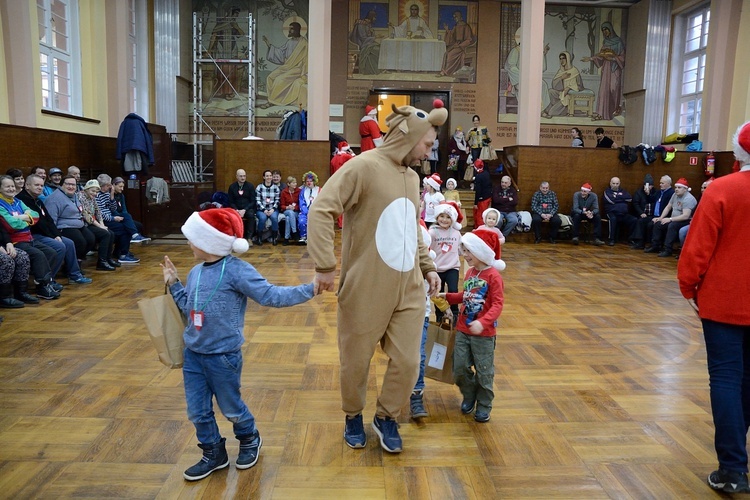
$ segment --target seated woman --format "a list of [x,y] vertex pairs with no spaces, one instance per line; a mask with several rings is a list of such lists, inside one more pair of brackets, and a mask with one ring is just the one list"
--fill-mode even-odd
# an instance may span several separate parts
[[125,186],[125,180],[121,177],[115,177],[112,183],[112,189],[115,209],[113,213],[116,221],[118,217],[122,217],[122,222],[131,234],[131,243],[141,243],[145,244],[150,242],[151,238],[143,235],[144,227],[142,223],[134,219],[127,209],[124,192]]
[[300,190],[297,186],[297,179],[290,175],[287,179],[287,187],[281,192],[280,202],[281,210],[285,217],[285,238],[283,244],[286,247],[291,239],[299,239],[299,234],[297,231],[297,222],[299,211],[299,202]]
[[111,178],[108,174],[100,174],[97,178],[100,187],[100,191],[96,195],[95,200],[101,216],[101,221],[114,236],[115,251],[114,256],[118,258],[118,262],[122,264],[136,264],[141,261],[130,252],[130,245],[132,236],[136,232],[134,224],[129,230],[124,223],[124,218],[115,214],[117,206],[114,200],[114,191]]
[[19,194],[23,189],[25,184],[25,180],[23,172],[17,168],[11,168],[6,171],[6,175],[10,176],[14,182],[15,188],[15,195]]
[[22,250],[15,248],[7,231],[0,224],[0,308],[19,308],[24,307],[25,303],[34,304],[39,303],[39,299],[27,293],[30,265],[30,260],[28,254]]
[[320,188],[317,184],[318,182],[318,177],[313,171],[308,171],[303,175],[304,185],[299,196],[299,201],[300,211],[298,221],[298,225],[301,244],[306,244],[307,230],[307,218],[310,207],[319,194]]
[[[96,201],[97,196],[100,191],[99,182],[93,179],[86,182],[83,191],[78,192],[76,195],[84,222],[89,230],[93,234],[98,247],[99,262],[106,261],[112,267],[121,267],[121,263],[113,259],[113,249],[116,239],[114,232],[107,228],[103,221],[103,217]],[[94,250],[92,245],[88,250]]]
[[0,176],[0,222],[8,233],[14,246],[26,252],[30,260],[30,268],[37,286],[36,292],[38,297],[46,299],[57,299],[60,295],[61,285],[53,286],[51,269],[57,267],[59,258],[55,250],[34,240],[29,227],[38,220],[38,214],[13,196],[16,187],[12,176]]
[[263,174],[263,182],[256,187],[256,204],[257,206],[256,215],[258,222],[256,229],[256,236],[252,243],[262,247],[263,231],[265,230],[267,221],[270,219],[271,223],[272,237],[272,244],[276,246],[278,238],[278,221],[281,189],[273,183],[273,175],[271,170],[265,170]]

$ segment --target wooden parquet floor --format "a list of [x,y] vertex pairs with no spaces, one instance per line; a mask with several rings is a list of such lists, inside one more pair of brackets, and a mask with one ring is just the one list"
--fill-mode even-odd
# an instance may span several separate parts
[[[481,425],[459,412],[460,394],[455,387],[429,380],[424,401],[431,416],[415,424],[405,411],[400,420],[405,452],[395,456],[383,453],[369,424],[386,359],[379,350],[372,365],[365,416],[369,441],[365,450],[351,450],[343,443],[343,415],[340,408],[335,296],[330,293],[294,308],[271,310],[249,303],[245,327],[243,393],[265,442],[257,466],[240,472],[233,465],[238,446],[226,419],[218,417],[233,464],[204,480],[189,484],[181,474],[200,457],[192,425],[186,418],[181,372],[160,365],[142,324],[136,301],[164,292],[158,262],[168,253],[184,277],[194,261],[187,246],[158,244],[134,248],[142,263],[110,273],[90,271],[94,284],[66,287],[61,299],[21,310],[3,310],[0,342],[0,498],[353,498],[362,499],[615,498],[713,498],[704,478],[716,465],[703,340],[698,320],[677,291],[675,259],[661,259],[626,248],[516,243],[512,241],[504,248],[506,293],[496,352],[496,396],[491,422]],[[305,247],[262,246],[244,254],[272,283],[295,284],[311,280],[314,269]]]

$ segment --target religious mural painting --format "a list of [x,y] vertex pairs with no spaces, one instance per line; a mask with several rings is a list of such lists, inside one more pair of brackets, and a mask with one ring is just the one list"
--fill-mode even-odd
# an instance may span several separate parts
[[[624,39],[627,22],[627,9],[548,5],[545,9],[543,60],[542,102],[540,112],[542,126],[578,124],[608,127],[623,127],[625,122],[624,98],[622,92],[626,56]],[[516,122],[519,95],[523,90],[520,74],[521,5],[512,3],[502,3],[501,9],[500,68],[498,91],[498,122]]]
[[476,58],[478,15],[478,1],[447,1],[431,2],[427,0],[399,0],[363,2],[358,0],[350,0],[349,46],[348,53],[348,75],[350,79],[371,80],[453,82],[476,83]]
[[[202,70],[202,113],[205,121],[220,138],[240,138],[247,135],[248,108],[253,102],[256,121],[256,134],[266,135],[273,133],[285,111],[307,109],[308,39],[309,0],[231,0],[225,1],[193,0],[193,9],[198,15],[203,46],[199,60]],[[250,100],[249,58],[253,49],[248,20],[251,13],[255,21],[255,91]]]

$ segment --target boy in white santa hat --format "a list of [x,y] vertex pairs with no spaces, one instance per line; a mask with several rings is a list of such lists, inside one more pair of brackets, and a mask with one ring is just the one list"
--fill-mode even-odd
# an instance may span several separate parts
[[493,389],[494,373],[494,352],[497,320],[501,313],[504,301],[504,284],[499,272],[505,268],[505,263],[500,258],[500,244],[496,233],[483,229],[478,229],[462,236],[462,248],[465,261],[469,265],[464,280],[463,292],[442,294],[450,304],[462,304],[456,328],[458,330],[455,343],[453,373],[455,382],[461,391],[463,398],[461,409],[462,413],[467,414],[474,412],[474,420],[481,423],[489,421],[494,395]]
[[309,301],[319,290],[317,282],[290,287],[272,285],[249,263],[231,255],[232,252],[242,253],[248,250],[248,243],[243,237],[243,221],[235,209],[222,208],[194,212],[182,226],[182,230],[196,259],[202,261],[190,271],[184,284],[179,280],[176,268],[167,255],[162,264],[164,281],[170,288],[171,295],[188,322],[183,335],[185,344],[183,372],[188,418],[193,422],[203,457],[183,473],[186,480],[195,481],[229,465],[225,438],[221,436],[214,414],[212,401],[214,397],[222,413],[232,422],[235,436],[240,443],[236,469],[248,469],[257,463],[262,440],[255,424],[255,418],[242,400],[240,386],[244,319],[248,297],[261,305],[271,307],[285,307]]

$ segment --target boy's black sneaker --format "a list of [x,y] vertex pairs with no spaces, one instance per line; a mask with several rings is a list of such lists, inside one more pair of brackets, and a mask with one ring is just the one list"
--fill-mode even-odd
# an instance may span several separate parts
[[344,438],[347,445],[353,449],[357,449],[365,447],[367,438],[364,428],[362,415],[359,414],[352,418],[346,417],[345,420],[345,427]]
[[746,493],[750,492],[750,488],[748,484],[748,478],[746,473],[729,471],[723,469],[719,469],[709,474],[707,481],[711,488],[729,493]]
[[259,452],[262,445],[262,439],[259,433],[256,431],[254,436],[247,439],[240,439],[239,455],[236,464],[236,469],[247,469],[253,466],[257,463],[259,456]]
[[226,439],[222,437],[220,442],[215,444],[207,445],[198,443],[198,447],[203,450],[203,456],[199,462],[186,470],[183,475],[186,480],[193,481],[199,480],[206,477],[216,470],[224,468],[229,465],[229,461],[225,446]]
[[481,423],[485,423],[489,421],[490,419],[490,413],[485,411],[479,410],[478,409],[475,413],[474,418],[475,421]]
[[381,418],[376,417],[375,415],[372,426],[376,433],[380,439],[381,447],[386,451],[390,453],[400,453],[402,450],[402,440],[398,431],[398,423],[389,417]]
[[474,400],[470,400],[464,399],[462,403],[461,404],[461,412],[464,414],[469,414],[473,412],[475,405],[476,401]]
[[430,416],[424,407],[423,400],[423,391],[412,392],[412,394],[410,397],[410,405],[411,417],[414,419],[421,418]]

